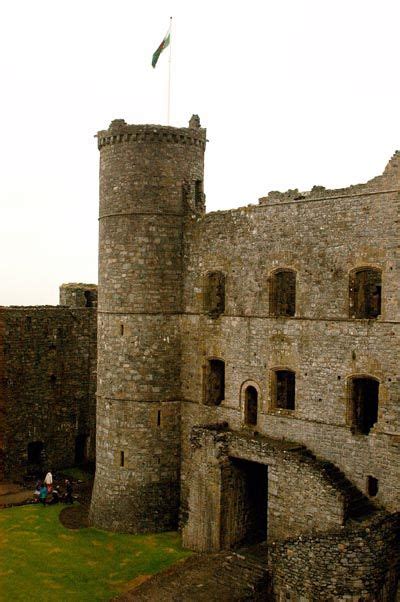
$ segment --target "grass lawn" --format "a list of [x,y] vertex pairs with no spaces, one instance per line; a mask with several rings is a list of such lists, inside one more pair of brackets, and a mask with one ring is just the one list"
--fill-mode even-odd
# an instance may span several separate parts
[[75,480],[87,481],[87,480],[91,478],[93,479],[93,475],[90,475],[90,474],[79,467],[70,467],[72,468],[68,468],[61,470],[62,474],[67,476]]
[[64,506],[51,506],[44,508],[38,505],[31,505],[0,510],[0,601],[11,601],[56,601],[73,600],[86,601],[107,600],[132,587],[144,576],[155,573],[190,554],[181,548],[179,535],[174,532],[141,536],[111,533],[91,528],[76,530],[70,530],[63,527],[58,518],[59,512]]

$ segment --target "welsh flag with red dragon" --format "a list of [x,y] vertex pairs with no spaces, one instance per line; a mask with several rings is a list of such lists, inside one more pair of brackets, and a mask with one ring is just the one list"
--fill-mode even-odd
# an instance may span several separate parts
[[152,56],[152,66],[154,69],[156,65],[162,51],[169,46],[170,42],[170,27],[167,33],[159,46]]

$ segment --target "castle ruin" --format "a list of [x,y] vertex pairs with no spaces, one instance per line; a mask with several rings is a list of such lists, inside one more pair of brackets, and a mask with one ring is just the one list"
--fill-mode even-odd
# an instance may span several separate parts
[[0,308],[0,472],[9,477],[41,464],[43,449],[53,467],[72,464],[77,457],[94,460],[94,400],[96,385],[96,318],[97,314],[97,390],[96,473],[90,516],[91,523],[100,528],[137,534],[181,528],[184,546],[202,553],[234,548],[245,542],[268,542],[268,565],[273,597],[279,601],[341,600],[390,602],[396,599],[399,577],[400,481],[400,243],[400,152],[395,153],[381,176],[346,189],[271,192],[256,205],[205,214],[204,159],[206,132],[195,115],[187,128],[128,124],[119,119],[97,135],[100,154],[100,222],[98,309],[96,287],[88,285],[62,285],[59,308]]
[[398,539],[400,500],[399,250],[400,152],[395,153],[382,175],[360,185],[334,191],[315,186],[310,192],[271,193],[254,206],[205,214],[203,163],[207,134],[194,115],[187,128],[126,124],[124,120],[113,120],[108,130],[98,132],[100,156],[100,212],[96,474],[91,510],[91,523],[105,529],[142,533],[181,527],[184,545],[196,551],[211,551],[238,546],[241,542],[268,540],[274,594],[278,600],[393,600],[398,578]]

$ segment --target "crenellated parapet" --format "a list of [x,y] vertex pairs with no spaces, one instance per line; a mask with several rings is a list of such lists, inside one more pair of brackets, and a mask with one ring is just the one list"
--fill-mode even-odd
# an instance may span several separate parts
[[104,146],[116,144],[123,142],[161,143],[193,145],[205,149],[206,139],[206,130],[200,127],[176,128],[168,126],[152,125],[129,125],[122,119],[118,119],[111,122],[108,130],[99,131],[97,135],[98,139],[98,146],[99,150]]

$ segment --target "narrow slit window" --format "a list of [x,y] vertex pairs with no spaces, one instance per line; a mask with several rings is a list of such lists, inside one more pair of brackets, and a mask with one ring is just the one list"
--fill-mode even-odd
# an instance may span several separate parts
[[367,492],[370,497],[374,497],[377,495],[378,491],[378,479],[372,476],[368,476],[367,479]]
[[203,184],[202,180],[196,180],[194,184],[194,194],[195,206],[196,210],[202,209],[203,205]]
[[158,410],[157,413],[157,426],[160,427],[161,425],[161,410]]
[[124,451],[120,451],[120,466],[123,467],[124,467],[125,463],[125,460]]
[[120,335],[123,336],[124,334],[124,324],[120,324]]

